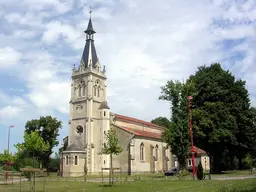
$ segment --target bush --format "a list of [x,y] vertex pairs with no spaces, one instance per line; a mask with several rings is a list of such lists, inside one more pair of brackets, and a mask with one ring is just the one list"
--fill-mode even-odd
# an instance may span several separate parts
[[179,179],[183,179],[190,174],[189,173],[189,172],[183,169],[184,170],[180,170],[177,174],[177,176]]
[[251,169],[253,166],[253,159],[251,155],[249,154],[247,154],[243,160],[243,162],[246,168],[247,168]]
[[198,180],[202,180],[204,177],[203,168],[201,163],[200,161],[197,167],[197,178]]

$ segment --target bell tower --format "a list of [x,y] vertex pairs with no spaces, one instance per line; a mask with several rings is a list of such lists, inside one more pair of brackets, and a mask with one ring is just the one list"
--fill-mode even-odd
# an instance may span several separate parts
[[[87,28],[84,32],[86,36],[86,40],[85,45],[79,66],[76,69],[75,65],[72,71],[71,95],[70,106],[68,138],[68,146],[71,146],[75,143],[79,143],[80,147],[86,152],[85,163],[86,163],[85,168],[87,172],[94,172],[100,169],[99,161],[100,157],[98,155],[101,149],[100,143],[101,141],[101,132],[100,128],[102,123],[101,120],[100,107],[103,102],[106,101],[106,72],[105,65],[102,69],[98,59],[94,42],[94,34],[96,33],[93,27],[91,18],[90,16]],[[71,152],[73,149],[68,147]]]

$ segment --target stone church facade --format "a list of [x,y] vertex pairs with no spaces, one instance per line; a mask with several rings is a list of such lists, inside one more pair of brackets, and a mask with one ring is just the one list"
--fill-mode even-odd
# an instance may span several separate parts
[[113,166],[122,169],[122,172],[129,174],[135,173],[152,172],[161,172],[169,169],[175,165],[175,160],[168,145],[162,141],[161,136],[164,128],[149,122],[117,114],[111,112],[107,102],[107,75],[106,68],[101,66],[98,59],[94,42],[94,36],[95,32],[90,17],[87,29],[84,31],[86,35],[86,41],[80,64],[77,69],[74,65],[72,73],[70,108],[68,135],[64,140],[65,146],[62,155],[62,163],[61,172],[64,177],[81,176],[85,174],[96,174],[101,173],[102,168],[109,168],[110,160],[108,155],[101,154],[102,145],[105,141],[104,133],[112,128],[115,129],[120,143],[123,149],[122,153],[113,157]]

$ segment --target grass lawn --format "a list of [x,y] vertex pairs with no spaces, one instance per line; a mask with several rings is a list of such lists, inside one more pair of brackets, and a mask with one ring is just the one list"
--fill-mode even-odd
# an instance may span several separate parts
[[[247,179],[249,180],[226,181],[209,180],[197,181],[190,180],[178,181],[171,180],[153,181],[144,181],[128,182],[120,184],[121,183],[117,183],[111,187],[104,186],[106,187],[101,186],[101,183],[89,183],[85,182],[65,181],[47,181],[45,191],[50,192],[112,192],[168,192],[216,192],[230,192],[228,191],[220,191],[224,186],[230,189],[233,188],[239,188],[244,190],[239,190],[234,192],[256,192],[256,183],[255,179]],[[15,192],[19,191],[19,183],[14,185],[0,185],[0,192]],[[43,182],[36,182],[36,187],[37,191],[43,191]],[[29,183],[22,183],[22,192],[28,191],[29,187]]]
[[250,172],[250,170],[233,170],[231,171],[222,171],[222,173],[220,174],[211,174],[214,176],[226,176],[230,177],[235,176],[246,176],[251,175]]

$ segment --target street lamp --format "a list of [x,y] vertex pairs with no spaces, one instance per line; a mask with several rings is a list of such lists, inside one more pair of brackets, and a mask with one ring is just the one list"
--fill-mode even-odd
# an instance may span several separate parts
[[192,123],[192,117],[190,107],[190,100],[194,98],[192,96],[188,96],[188,112],[190,124],[190,131],[191,145],[192,161],[193,175],[193,179],[195,179],[196,172],[195,167],[195,157],[194,153],[195,153],[194,149],[193,138]]
[[[8,156],[10,153],[10,129],[14,127],[14,125],[10,125],[12,126],[9,126],[8,131]],[[8,179],[8,168],[10,164],[10,163],[7,159],[6,164],[6,179]]]

